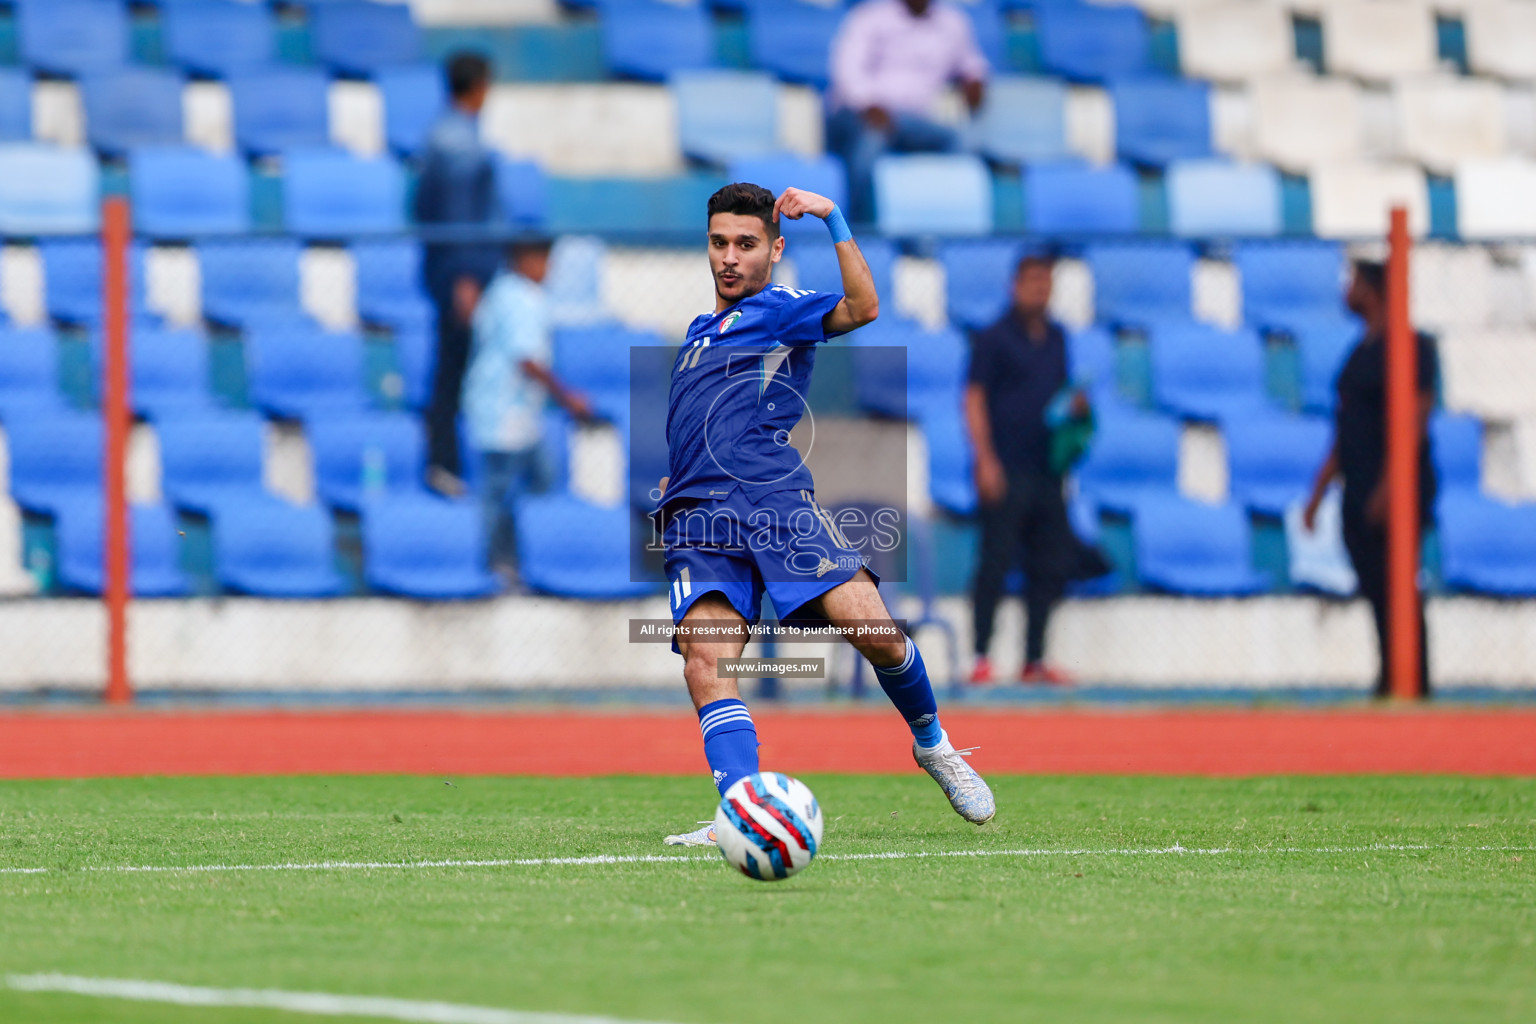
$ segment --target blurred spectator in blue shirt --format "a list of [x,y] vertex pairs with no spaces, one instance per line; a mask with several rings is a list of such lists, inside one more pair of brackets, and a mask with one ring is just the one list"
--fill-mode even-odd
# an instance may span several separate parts
[[848,13],[833,42],[830,69],[831,86],[827,132],[828,147],[844,159],[850,175],[852,217],[856,222],[869,223],[875,219],[872,177],[875,160],[889,152],[942,152],[954,150],[959,143],[954,131],[932,120],[933,107],[949,84],[959,82],[968,106],[974,111],[982,103],[989,64],[978,47],[970,15],[945,0],[867,0]]
[[551,244],[545,238],[517,242],[510,248],[508,267],[495,277],[481,299],[473,317],[473,347],[463,385],[462,401],[472,445],[482,453],[482,503],[492,569],[508,577],[515,575],[515,529],[511,509],[516,496],[547,490],[551,478],[541,444],[547,398],[552,398],[576,420],[589,420],[592,415],[587,399],[563,386],[550,370],[552,353],[550,317],[543,286],[548,270]]
[[491,86],[491,67],[484,57],[471,52],[450,56],[446,68],[450,105],[431,129],[419,158],[420,176],[414,213],[425,234],[423,281],[436,312],[437,353],[433,391],[426,417],[428,440],[428,485],[452,497],[463,493],[457,426],[461,386],[470,344],[470,325],[477,302],[500,262],[499,247],[488,235],[499,219],[493,153],[480,141],[478,118]]

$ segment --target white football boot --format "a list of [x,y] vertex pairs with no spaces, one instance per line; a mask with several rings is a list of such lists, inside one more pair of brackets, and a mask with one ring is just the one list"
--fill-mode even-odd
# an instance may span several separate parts
[[688,833],[667,836],[664,841],[665,845],[672,846],[695,847],[718,847],[712,821],[698,822],[703,827]]
[[980,825],[992,819],[996,810],[993,794],[986,783],[964,759],[977,748],[955,750],[945,731],[937,748],[921,748],[915,741],[913,748],[914,759],[940,786],[955,811],[969,822]]

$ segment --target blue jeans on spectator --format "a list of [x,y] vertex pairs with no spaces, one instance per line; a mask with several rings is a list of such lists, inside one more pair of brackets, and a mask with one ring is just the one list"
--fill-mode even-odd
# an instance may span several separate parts
[[869,126],[858,111],[845,108],[831,112],[827,118],[826,135],[828,148],[843,159],[849,172],[851,217],[855,223],[870,224],[876,220],[873,181],[874,165],[878,158],[889,153],[953,152],[958,148],[959,138],[952,129],[912,114],[892,113],[890,127],[883,131]]
[[489,565],[493,571],[515,573],[517,565],[514,503],[521,495],[541,493],[549,489],[552,474],[542,447],[512,451],[487,451],[482,453],[481,495],[484,529],[489,549]]

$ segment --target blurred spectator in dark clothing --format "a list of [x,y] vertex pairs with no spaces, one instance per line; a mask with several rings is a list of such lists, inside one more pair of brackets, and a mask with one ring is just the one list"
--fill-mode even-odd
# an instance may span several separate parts
[[[1316,478],[1303,520],[1308,530],[1315,528],[1317,511],[1334,479],[1343,478],[1342,512],[1344,543],[1358,578],[1359,591],[1370,603],[1376,628],[1380,661],[1375,693],[1378,697],[1389,695],[1389,626],[1387,602],[1387,528],[1385,341],[1387,326],[1386,270],[1382,263],[1357,261],[1345,303],[1365,324],[1364,334],[1350,354],[1336,379],[1335,432],[1333,445]],[[1429,447],[1428,422],[1435,403],[1439,372],[1437,355],[1431,338],[1416,332],[1419,511],[1421,524],[1432,523],[1437,481]],[[1419,695],[1429,694],[1423,601],[1421,594],[1418,615],[1421,658],[1417,674]]]
[[458,496],[464,493],[457,428],[462,383],[471,343],[471,324],[478,299],[500,265],[500,248],[489,236],[489,229],[499,220],[493,153],[480,141],[478,116],[486,101],[491,82],[491,67],[482,55],[461,52],[448,58],[445,70],[451,105],[433,126],[419,159],[420,175],[414,213],[427,238],[423,262],[424,283],[436,313],[436,370],[426,422],[428,438],[427,484],[444,495]]
[[981,105],[989,64],[978,48],[970,15],[946,0],[868,0],[849,11],[832,45],[827,146],[844,160],[849,172],[851,217],[858,223],[871,223],[875,218],[872,175],[876,159],[889,152],[947,152],[959,145],[955,131],[932,120],[934,104],[951,83],[959,82],[968,105],[973,111]]
[[995,325],[974,335],[964,401],[966,420],[975,458],[974,469],[980,507],[981,539],[973,593],[975,660],[971,683],[991,682],[993,675],[988,655],[995,614],[1008,574],[1022,558],[1025,575],[1026,639],[1023,682],[1069,683],[1068,675],[1044,661],[1047,620],[1069,580],[1098,573],[1082,571],[1086,561],[1097,561],[1097,572],[1106,569],[1098,555],[1077,539],[1071,528],[1063,494],[1062,468],[1052,464],[1052,430],[1047,411],[1065,395],[1073,416],[1084,417],[1090,412],[1085,392],[1068,389],[1069,369],[1064,330],[1048,316],[1053,265],[1047,257],[1031,255],[1020,261],[1015,274],[1011,309]]

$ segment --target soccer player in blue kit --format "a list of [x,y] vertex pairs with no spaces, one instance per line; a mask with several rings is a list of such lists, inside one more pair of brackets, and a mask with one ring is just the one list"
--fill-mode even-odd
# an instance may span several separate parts
[[[876,589],[878,580],[814,497],[814,480],[788,437],[803,413],[817,343],[875,321],[879,300],[870,271],[837,205],[823,196],[789,187],[779,197],[752,183],[722,187],[708,202],[708,249],[717,297],[715,312],[694,319],[672,369],[667,424],[669,475],[660,482],[655,518],[663,540],[673,619],[680,631],[672,646],[683,656],[685,680],[699,717],[706,757],[720,792],[759,769],[756,729],[734,678],[717,675],[717,659],[741,657],[766,592],[784,623],[873,625],[875,629],[845,638],[869,661],[882,688],[912,730],[914,760],[937,781],[957,813],[979,826],[995,815],[993,793],[944,733],[921,655],[912,640],[896,627]],[[836,248],[844,294],[816,293],[771,284],[772,269],[785,252],[778,219],[808,216],[824,219]],[[668,845],[716,845],[712,827],[665,838]]]

